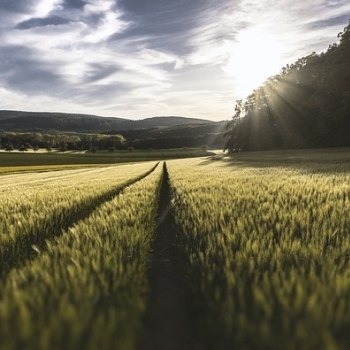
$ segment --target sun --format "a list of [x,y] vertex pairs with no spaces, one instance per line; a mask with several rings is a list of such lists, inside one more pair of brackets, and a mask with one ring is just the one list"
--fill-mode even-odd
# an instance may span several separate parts
[[273,33],[269,33],[265,28],[254,27],[241,31],[236,37],[235,42],[229,45],[229,53],[230,57],[226,65],[222,68],[228,75],[233,77],[235,86],[239,95],[243,98],[252,92],[256,88],[262,84],[268,77],[278,73],[283,66],[282,56],[283,52],[283,45]]

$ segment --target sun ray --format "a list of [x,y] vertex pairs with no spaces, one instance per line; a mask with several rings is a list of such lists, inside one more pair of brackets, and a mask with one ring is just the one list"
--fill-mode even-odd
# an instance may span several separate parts
[[235,42],[231,44],[229,51],[230,57],[226,65],[222,68],[227,74],[233,77],[238,92],[241,97],[246,97],[255,88],[262,84],[268,77],[277,73],[283,65],[283,46],[277,36],[266,29],[257,26],[241,31],[237,36]]

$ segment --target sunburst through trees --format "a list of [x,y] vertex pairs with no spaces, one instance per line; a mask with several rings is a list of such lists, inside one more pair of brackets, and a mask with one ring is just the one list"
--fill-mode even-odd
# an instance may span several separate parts
[[253,91],[244,102],[241,100],[237,102],[234,116],[227,126],[225,149],[231,152],[238,150],[259,150],[292,148],[335,147],[350,146],[350,140],[348,132],[350,125],[349,113],[350,109],[350,22],[338,36],[340,40],[339,44],[330,45],[327,52],[319,54],[313,53],[283,68],[280,73],[267,79],[264,84]]

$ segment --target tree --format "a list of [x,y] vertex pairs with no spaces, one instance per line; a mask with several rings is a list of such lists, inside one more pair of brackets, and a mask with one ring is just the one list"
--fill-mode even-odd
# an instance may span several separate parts
[[62,152],[66,152],[68,149],[68,144],[66,143],[62,143],[60,146],[59,151]]
[[242,120],[244,113],[244,109],[243,100],[236,100],[235,113],[233,116],[231,121],[227,123],[225,134],[224,132],[224,137],[227,139],[223,150],[227,150],[230,152],[235,152],[239,150],[243,147],[242,128]]
[[118,135],[112,135],[108,137],[106,144],[107,147],[113,147],[117,149],[121,149],[123,145],[126,140],[125,139],[122,135],[116,134]]
[[5,147],[5,150],[8,152],[10,152],[14,150],[14,147],[12,143],[8,143]]

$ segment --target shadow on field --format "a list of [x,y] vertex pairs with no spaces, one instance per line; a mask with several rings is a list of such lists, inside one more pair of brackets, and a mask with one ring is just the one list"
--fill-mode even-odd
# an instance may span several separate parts
[[179,267],[176,251],[174,221],[171,210],[171,201],[170,188],[167,168],[164,162],[163,175],[161,186],[158,209],[156,234],[153,246],[153,253],[150,272],[151,293],[145,321],[145,333],[138,347],[139,350],[191,350],[195,348],[192,346],[193,340],[191,337],[191,327],[188,315],[188,311],[184,288],[184,282]]
[[291,170],[301,171],[311,173],[335,174],[344,173],[350,173],[350,148],[343,148],[341,149],[307,150],[287,151],[268,151],[256,152],[245,152],[207,157],[200,165],[203,166],[210,164],[216,161],[220,161],[222,165],[229,167],[250,168],[287,168]]

